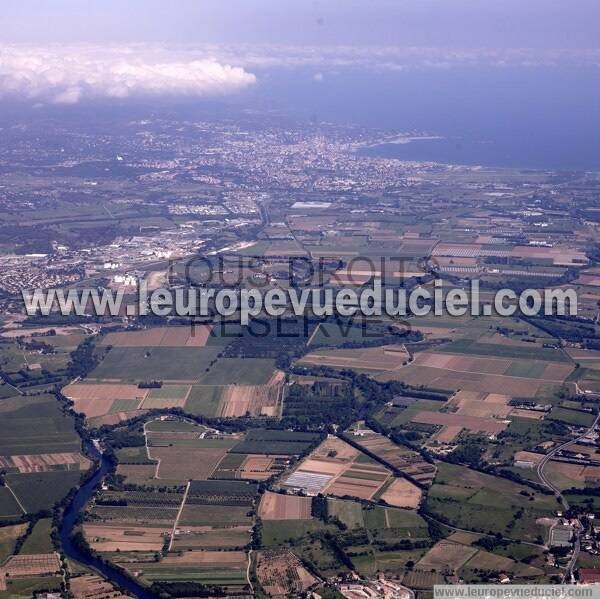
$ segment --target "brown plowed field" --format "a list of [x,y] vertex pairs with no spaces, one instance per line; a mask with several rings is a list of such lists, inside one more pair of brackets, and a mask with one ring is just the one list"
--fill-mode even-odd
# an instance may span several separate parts
[[277,370],[266,385],[228,385],[224,388],[220,402],[220,417],[239,417],[248,414],[252,416],[280,416],[284,391],[283,382],[285,376],[283,372]]
[[392,506],[404,508],[418,508],[422,493],[421,489],[404,478],[397,478],[392,483],[380,497],[387,503]]
[[207,479],[227,452],[227,448],[195,448],[159,447],[149,447],[151,459],[161,460],[158,470],[158,477],[167,479],[184,480],[192,479],[201,480]]
[[137,331],[125,331],[109,333],[103,341],[103,345],[111,345],[117,347],[204,347],[208,340],[212,330],[211,325],[198,325],[194,326],[170,327],[159,327]]
[[402,368],[409,356],[403,346],[396,345],[355,349],[323,350],[313,352],[303,357],[300,362],[314,365],[345,368],[353,368],[378,371],[395,370]]
[[445,426],[459,426],[474,431],[497,434],[502,431],[507,427],[507,423],[491,419],[472,416],[467,416],[463,414],[422,411],[416,414],[412,422]]
[[150,527],[119,525],[114,526],[103,524],[84,523],[83,528],[86,539],[94,550],[103,552],[124,551],[159,551],[163,546],[165,539],[172,531],[167,527]]
[[30,577],[50,575],[60,571],[60,562],[58,554],[53,553],[47,554],[37,554],[12,556],[3,569],[10,578]]
[[0,468],[17,468],[20,473],[46,472],[53,469],[52,466],[56,466],[67,465],[69,470],[87,470],[90,465],[90,460],[78,453],[54,453],[50,454],[26,455],[15,455],[8,457],[0,456]]
[[310,497],[306,497],[291,495],[284,495],[270,492],[266,492],[263,496],[259,507],[258,516],[265,520],[302,520],[311,518],[311,505],[312,501]]

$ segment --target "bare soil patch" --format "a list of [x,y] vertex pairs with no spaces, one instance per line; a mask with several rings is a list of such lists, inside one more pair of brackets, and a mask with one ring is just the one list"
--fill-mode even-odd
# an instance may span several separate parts
[[302,520],[311,518],[311,498],[293,495],[284,495],[270,492],[266,492],[263,496],[259,507],[258,516],[265,520]]
[[392,506],[404,508],[418,508],[422,494],[421,489],[406,479],[402,478],[396,478],[381,497],[386,503]]

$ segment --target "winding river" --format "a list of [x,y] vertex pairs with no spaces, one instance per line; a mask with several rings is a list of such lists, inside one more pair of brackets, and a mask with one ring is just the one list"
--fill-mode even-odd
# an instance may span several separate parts
[[76,494],[65,512],[60,530],[60,537],[63,550],[67,557],[90,567],[99,572],[109,580],[119,586],[130,594],[140,599],[156,599],[155,595],[142,586],[113,567],[99,560],[80,550],[72,541],[72,535],[80,513],[103,479],[110,471],[110,462],[90,443],[87,454],[100,460],[100,466],[93,476],[79,488]]

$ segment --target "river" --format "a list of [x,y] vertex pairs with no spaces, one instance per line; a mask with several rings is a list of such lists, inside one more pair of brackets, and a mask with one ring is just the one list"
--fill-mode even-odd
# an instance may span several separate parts
[[110,472],[110,462],[90,443],[87,448],[89,455],[100,460],[100,466],[93,476],[84,484],[80,487],[70,504],[66,509],[60,529],[60,537],[63,551],[67,557],[90,567],[99,572],[111,582],[117,585],[135,597],[142,599],[156,599],[155,595],[142,586],[113,567],[81,551],[72,541],[72,536],[78,517],[88,501],[100,484],[105,475]]

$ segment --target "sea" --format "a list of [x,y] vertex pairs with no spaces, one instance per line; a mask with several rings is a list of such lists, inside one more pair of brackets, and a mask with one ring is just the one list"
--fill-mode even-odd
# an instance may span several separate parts
[[510,68],[492,67],[461,69],[432,69],[410,72],[376,72],[356,70],[316,73],[312,69],[258,72],[259,84],[245,96],[256,102],[308,121],[351,124],[404,133],[409,132],[428,137],[401,144],[378,144],[360,151],[366,155],[457,164],[556,170],[600,170],[600,68],[532,67]]

